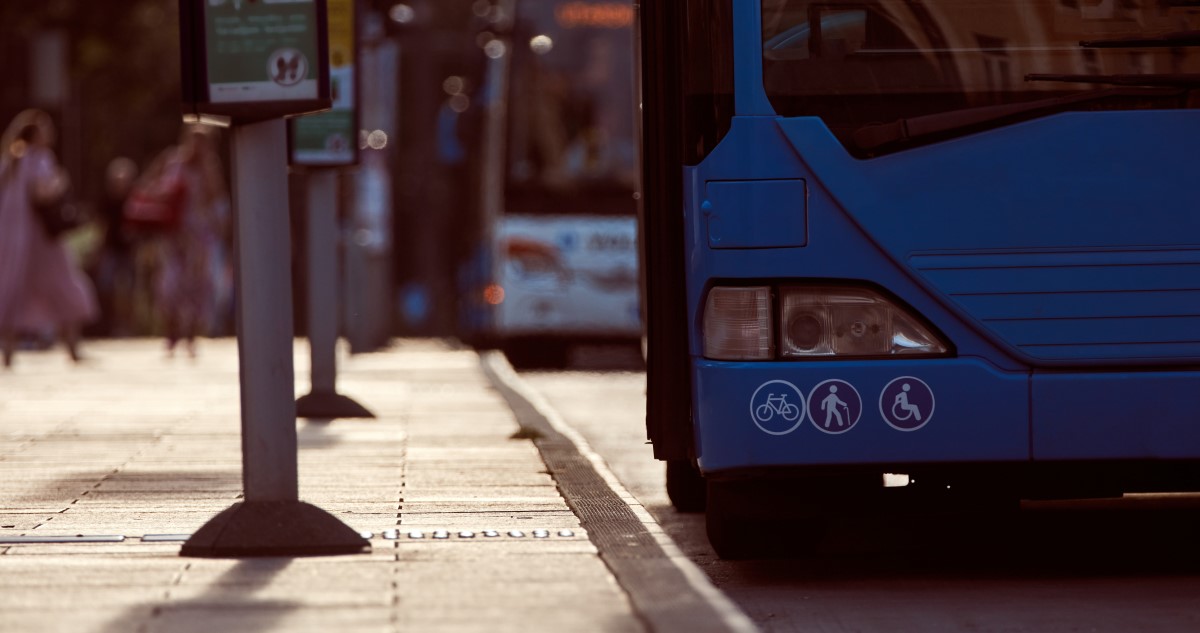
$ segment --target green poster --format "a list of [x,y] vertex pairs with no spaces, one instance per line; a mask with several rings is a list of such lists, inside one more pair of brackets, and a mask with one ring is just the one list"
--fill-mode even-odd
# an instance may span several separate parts
[[315,0],[206,0],[204,8],[207,49],[207,77],[210,103],[311,100],[319,97],[318,37],[317,8]]
[[350,165],[357,161],[357,136],[355,60],[355,9],[353,0],[327,0],[328,37],[330,60],[330,93],[332,100],[332,110],[296,118],[291,121],[292,163],[303,165]]

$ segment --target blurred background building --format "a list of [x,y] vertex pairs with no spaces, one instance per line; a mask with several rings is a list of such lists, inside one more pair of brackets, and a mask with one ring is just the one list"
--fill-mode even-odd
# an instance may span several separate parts
[[[487,239],[479,182],[485,95],[490,43],[513,25],[514,0],[359,0],[360,164],[340,173],[343,283],[343,332],[354,351],[371,351],[395,335],[450,336],[460,334],[464,272]],[[178,0],[123,0],[119,2],[80,2],[76,0],[5,0],[0,3],[0,57],[3,61],[0,119],[6,121],[26,107],[48,110],[59,124],[58,152],[74,183],[74,195],[82,204],[97,204],[103,195],[105,167],[116,157],[128,157],[143,169],[161,149],[177,141],[180,127]],[[295,304],[304,307],[304,173],[296,170],[291,187]],[[95,236],[81,230],[71,237],[74,249],[85,264],[97,248]],[[157,323],[142,317],[121,331],[132,334],[156,334]],[[618,28],[630,29],[631,3],[600,2],[600,9],[624,4]],[[586,16],[596,0],[565,2]],[[228,134],[221,134],[221,153],[228,170]],[[305,332],[304,309],[296,309],[297,333]],[[231,317],[217,333],[232,333]]]
[[[361,1],[362,165],[343,176],[345,244],[344,263],[349,273],[344,295],[346,333],[355,349],[366,350],[383,344],[392,334],[453,335],[455,260],[462,252],[449,228],[463,225],[469,186],[461,181],[469,139],[459,138],[460,151],[438,155],[438,111],[449,97],[443,85],[447,76],[464,77],[464,88],[477,82],[468,78],[479,49],[473,43],[478,18],[469,3],[416,0],[407,4],[378,0]],[[63,0],[6,0],[0,4],[0,57],[3,61],[0,119],[6,122],[26,107],[48,110],[59,125],[58,152],[72,179],[75,195],[85,206],[102,198],[106,165],[114,158],[125,155],[144,167],[165,147],[176,141],[180,127],[179,47],[176,0],[124,0],[118,3]],[[75,251],[86,261],[97,242],[83,234],[73,236]],[[303,237],[303,213],[293,212],[293,234]],[[303,265],[296,264],[297,297],[303,297]],[[141,321],[131,333],[151,335],[154,324]],[[303,203],[303,188],[293,187],[293,208]],[[297,312],[298,332],[303,332],[304,314]],[[448,143],[444,124],[441,143]]]

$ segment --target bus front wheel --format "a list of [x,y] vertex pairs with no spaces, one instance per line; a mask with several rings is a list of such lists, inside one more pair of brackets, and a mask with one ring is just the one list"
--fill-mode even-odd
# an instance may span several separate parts
[[683,513],[693,513],[705,511],[707,500],[707,483],[691,460],[666,460],[666,487],[669,498],[676,510]]
[[744,480],[710,481],[707,486],[706,532],[711,545],[720,558],[730,560],[796,557],[811,553],[815,545],[822,539],[825,529],[825,518],[789,491],[762,481]]
[[512,366],[516,369],[522,370],[535,369],[564,369],[568,364],[570,348],[568,342],[553,340],[519,340],[508,341],[501,345],[502,350]]

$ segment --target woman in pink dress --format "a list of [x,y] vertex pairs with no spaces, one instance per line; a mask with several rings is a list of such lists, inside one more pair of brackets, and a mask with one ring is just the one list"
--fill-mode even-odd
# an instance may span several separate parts
[[0,344],[5,368],[12,365],[17,333],[57,332],[65,343],[72,360],[79,361],[78,341],[81,327],[98,315],[97,301],[90,280],[71,259],[63,244],[46,234],[34,212],[33,200],[51,200],[65,194],[69,183],[51,148],[55,140],[55,129],[49,114],[36,110],[26,110],[17,115],[0,138]]

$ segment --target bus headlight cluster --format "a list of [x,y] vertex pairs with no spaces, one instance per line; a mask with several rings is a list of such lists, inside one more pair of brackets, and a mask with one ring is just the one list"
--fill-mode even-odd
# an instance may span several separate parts
[[704,353],[705,357],[727,360],[765,360],[773,357],[773,325],[770,287],[714,287],[707,297],[704,315]]
[[950,348],[914,315],[872,289],[852,286],[790,285],[776,288],[765,286],[737,287],[715,287],[709,292],[704,311],[704,357],[721,360],[760,360],[826,357],[880,357],[944,355]]

